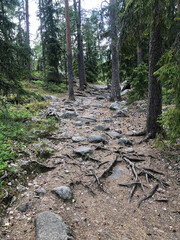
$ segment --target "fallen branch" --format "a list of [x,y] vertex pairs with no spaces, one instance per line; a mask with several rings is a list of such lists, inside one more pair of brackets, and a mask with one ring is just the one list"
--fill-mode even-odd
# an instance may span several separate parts
[[151,190],[144,198],[140,200],[137,206],[137,208],[139,208],[143,201],[144,201],[150,198],[154,195],[157,190],[159,186],[159,184],[156,184]]

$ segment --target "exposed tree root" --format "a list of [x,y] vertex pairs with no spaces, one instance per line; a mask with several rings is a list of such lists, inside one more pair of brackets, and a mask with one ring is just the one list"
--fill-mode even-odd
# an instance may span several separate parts
[[103,172],[99,178],[99,179],[104,178],[105,178],[111,175],[112,173],[113,168],[115,167],[117,163],[122,162],[117,160],[118,158],[118,157],[117,155],[115,159],[108,168]]
[[151,139],[154,138],[154,134],[152,133],[148,133],[145,137],[145,138],[140,141],[139,144],[144,143],[142,142],[146,142]]
[[140,200],[137,206],[137,208],[139,208],[143,201],[144,201],[150,198],[154,195],[157,190],[159,186],[159,184],[156,184],[151,190],[144,198]]
[[127,134],[127,136],[145,136],[146,135],[146,131],[142,131],[142,132],[133,133],[131,134]]

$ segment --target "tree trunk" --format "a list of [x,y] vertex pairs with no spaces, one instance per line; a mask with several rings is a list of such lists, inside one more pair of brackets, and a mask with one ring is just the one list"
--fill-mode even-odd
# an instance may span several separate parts
[[147,135],[148,135],[152,138],[154,138],[156,134],[161,132],[161,127],[159,123],[157,121],[162,111],[162,92],[161,85],[157,78],[159,77],[153,73],[158,70],[159,66],[157,64],[162,55],[162,45],[161,26],[161,22],[159,4],[160,0],[155,0],[155,3],[153,7],[152,5],[152,12],[154,11],[152,18],[151,33],[150,37],[149,52],[149,76],[148,97],[148,103],[147,122],[146,127]]
[[121,100],[120,90],[119,77],[119,65],[118,46],[118,39],[116,23],[117,18],[116,5],[116,0],[110,0],[110,16],[111,34],[111,41],[112,59],[112,75],[111,90],[111,94],[110,101]]
[[43,0],[39,0],[39,11],[40,27],[41,40],[42,48],[42,63],[43,67],[44,79],[46,82],[46,69],[45,54],[45,47],[43,33],[43,24],[42,13],[42,9],[44,6]]
[[78,46],[78,70],[80,82],[80,89],[83,90],[84,90],[84,85],[87,85],[86,79],[85,68],[84,62],[83,47],[83,43],[81,31],[81,0],[77,1],[79,2],[78,7],[78,12],[77,9],[77,4],[76,0],[74,0],[74,9],[77,14],[76,15],[77,34]]
[[138,44],[137,46],[137,68],[142,62],[142,50],[139,46]]
[[29,25],[29,0],[26,0],[26,44],[28,49],[28,53],[27,66],[27,72],[28,70],[27,76],[27,80],[30,80],[30,72],[31,68],[30,61],[30,40]]
[[76,98],[74,98],[73,81],[72,64],[72,54],[71,43],[70,26],[69,9],[69,4],[68,0],[65,0],[65,10],[66,26],[66,35],[67,47],[67,51],[68,67],[68,71],[69,87],[69,98],[70,100],[74,100]]

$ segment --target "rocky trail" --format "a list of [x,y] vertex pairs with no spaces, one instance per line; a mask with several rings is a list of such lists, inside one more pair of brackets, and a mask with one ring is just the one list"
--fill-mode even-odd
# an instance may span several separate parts
[[58,129],[53,135],[47,138],[49,146],[56,151],[46,160],[40,163],[31,156],[27,159],[21,160],[25,170],[38,171],[35,178],[29,178],[27,186],[22,184],[18,187],[19,194],[15,200],[8,209],[1,228],[0,239],[7,240],[102,240],[110,239],[121,240],[180,240],[180,177],[175,164],[164,158],[159,149],[154,148],[153,140],[139,144],[142,137],[128,136],[135,131],[139,132],[144,129],[146,118],[146,101],[140,101],[130,105],[126,105],[126,94],[122,102],[109,103],[109,91],[103,86],[91,86],[84,92],[76,91],[76,101],[67,101],[67,96],[52,97],[49,108],[44,112],[44,117],[56,116],[59,120]]

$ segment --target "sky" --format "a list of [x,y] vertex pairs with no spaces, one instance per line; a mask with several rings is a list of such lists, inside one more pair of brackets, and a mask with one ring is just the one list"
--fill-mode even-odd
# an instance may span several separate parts
[[[32,42],[31,43],[35,40],[36,37],[36,33],[39,25],[39,22],[36,16],[36,15],[38,8],[36,1],[37,0],[29,0],[29,5],[30,21],[30,38]],[[101,6],[101,2],[104,0],[82,0],[81,2],[82,8],[89,10],[95,8],[100,8]],[[71,6],[73,1],[71,0],[69,1]]]

